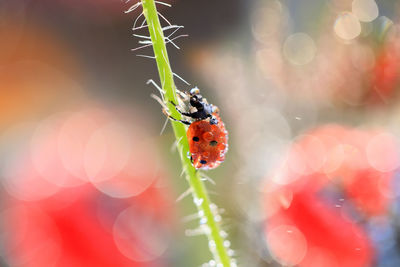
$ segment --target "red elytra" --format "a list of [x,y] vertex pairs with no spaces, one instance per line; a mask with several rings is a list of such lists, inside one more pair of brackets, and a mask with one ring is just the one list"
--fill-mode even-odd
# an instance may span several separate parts
[[189,149],[193,166],[197,169],[212,169],[217,167],[224,161],[228,146],[227,142],[228,138],[228,133],[225,128],[224,124],[218,114],[213,113],[213,116],[218,120],[217,124],[211,124],[209,119],[195,121],[191,123],[187,131],[187,136],[189,144]]

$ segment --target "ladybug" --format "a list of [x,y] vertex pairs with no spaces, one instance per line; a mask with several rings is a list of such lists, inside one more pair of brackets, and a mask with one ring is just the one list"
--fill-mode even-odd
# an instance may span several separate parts
[[181,122],[189,126],[187,130],[187,135],[189,146],[190,158],[193,165],[196,169],[202,169],[204,170],[213,169],[219,166],[225,159],[225,155],[228,149],[228,133],[219,115],[219,109],[215,105],[209,104],[205,98],[200,94],[200,90],[196,87],[187,92],[183,93],[178,91],[179,95],[183,98],[183,101],[189,102],[185,111],[180,110],[175,104],[171,102],[179,113],[190,120],[178,120],[169,115],[167,116],[172,120]]

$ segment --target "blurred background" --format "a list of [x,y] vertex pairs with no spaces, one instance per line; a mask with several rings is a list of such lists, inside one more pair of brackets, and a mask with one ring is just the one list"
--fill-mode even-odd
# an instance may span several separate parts
[[[179,50],[170,45],[168,50],[173,71],[189,82],[191,87],[176,79],[176,85],[182,92],[197,85],[209,101],[219,107],[229,134],[229,152],[226,160],[218,169],[206,173],[216,182],[206,182],[213,201],[219,208],[238,266],[280,266],[327,267],[400,266],[400,23],[400,4],[395,0],[376,1],[372,0],[257,0],[215,1],[175,0],[170,8],[159,4],[160,11],[171,23],[186,26],[174,35],[189,34],[188,38],[176,39]],[[191,196],[175,201],[189,188],[181,173],[178,156],[173,146],[174,137],[169,125],[160,136],[165,120],[159,104],[149,97],[157,89],[145,83],[150,79],[159,80],[155,60],[136,55],[152,55],[151,46],[134,52],[140,39],[133,36],[132,27],[141,10],[124,14],[136,1],[104,0],[2,0],[0,8],[0,266],[213,266],[205,235],[197,236],[199,223]],[[143,28],[135,34],[148,35]]]

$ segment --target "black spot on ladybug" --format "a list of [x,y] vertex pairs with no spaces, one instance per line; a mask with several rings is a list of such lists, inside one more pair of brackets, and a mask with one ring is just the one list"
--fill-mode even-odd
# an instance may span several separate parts
[[199,141],[199,137],[196,136],[192,138],[193,141],[198,142]]
[[206,164],[208,162],[204,160],[200,160],[201,165],[202,164]]
[[210,145],[211,146],[215,146],[219,143],[218,142],[214,140],[209,143]]
[[193,162],[193,157],[191,155],[190,160],[192,164]]

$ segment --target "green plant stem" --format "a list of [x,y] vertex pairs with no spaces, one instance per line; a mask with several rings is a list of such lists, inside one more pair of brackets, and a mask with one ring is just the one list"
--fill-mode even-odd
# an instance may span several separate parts
[[[206,189],[197,170],[192,165],[190,160],[187,156],[189,149],[185,126],[182,123],[171,121],[173,129],[177,142],[177,147],[180,155],[182,166],[184,170],[192,192],[197,208],[208,228],[206,232],[209,242],[209,246],[217,263],[221,263],[225,267],[231,266],[231,260],[224,245],[224,238],[222,237],[219,225],[210,206],[211,203]],[[171,114],[174,118],[181,119],[181,115],[174,108],[170,101],[177,103],[176,89],[173,78],[173,73],[170,66],[164,37],[154,0],[142,0],[143,12],[147,22],[148,28],[153,45],[154,53],[156,60],[162,88],[164,92],[166,104]]]

